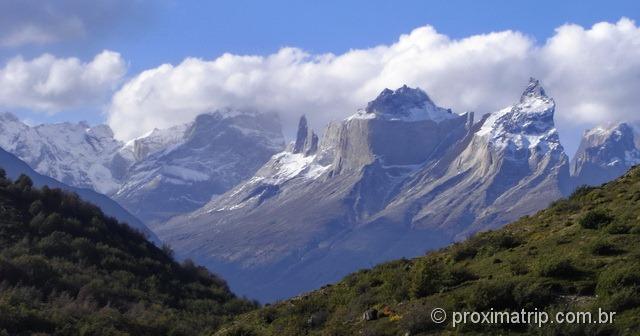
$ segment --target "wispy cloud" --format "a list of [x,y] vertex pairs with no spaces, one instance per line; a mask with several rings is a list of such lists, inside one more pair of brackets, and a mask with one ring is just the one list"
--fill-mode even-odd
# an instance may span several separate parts
[[153,6],[154,1],[126,0],[62,0],[50,1],[28,0],[1,0],[0,5],[0,47],[15,48],[27,45],[38,45],[47,44],[86,37],[92,33],[113,26],[124,19],[144,10],[148,6]]

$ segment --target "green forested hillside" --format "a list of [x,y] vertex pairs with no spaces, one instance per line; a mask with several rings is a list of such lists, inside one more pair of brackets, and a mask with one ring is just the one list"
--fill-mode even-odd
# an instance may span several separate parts
[[[620,179],[597,188],[580,188],[568,199],[560,200],[534,216],[526,217],[499,230],[476,235],[466,241],[412,260],[398,260],[352,274],[336,284],[327,286],[314,292],[242,315],[219,331],[218,335],[440,335],[477,334],[590,335],[640,335],[640,168],[636,167]],[[546,324],[541,327],[521,324],[467,324],[452,328],[451,319],[440,325],[431,320],[430,314],[435,307],[441,307],[451,315],[451,311],[519,311],[574,312],[603,310],[616,312],[614,324]]]
[[[222,280],[191,263],[177,264],[167,249],[158,249],[129,227],[103,215],[99,209],[59,190],[33,188],[29,179],[23,176],[14,182],[6,179],[0,170],[0,335],[312,335],[414,335],[481,334],[590,335],[640,335],[640,168],[635,168],[622,178],[597,188],[581,188],[568,199],[555,202],[550,208],[530,217],[524,218],[497,231],[482,233],[466,241],[412,260],[398,260],[352,274],[336,284],[327,286],[309,294],[256,310],[256,304],[234,296]],[[450,320],[442,324],[434,323],[429,315],[436,306],[447,311],[531,310],[558,311],[616,311],[615,324],[547,324],[541,327],[513,324],[466,324],[453,328]]]
[[232,316],[256,308],[255,303],[234,297],[224,281],[190,262],[180,265],[173,260],[169,249],[159,249],[150,243],[140,234],[111,218],[105,217],[99,209],[78,199],[76,195],[46,188],[36,190],[28,177],[22,176],[14,182],[8,180],[0,168],[0,335],[209,335]]

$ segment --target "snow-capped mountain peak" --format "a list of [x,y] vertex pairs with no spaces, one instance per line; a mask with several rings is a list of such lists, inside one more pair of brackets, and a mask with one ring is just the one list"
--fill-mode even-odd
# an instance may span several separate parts
[[549,114],[553,115],[553,111],[555,107],[555,103],[553,99],[547,96],[545,91],[538,79],[530,78],[528,85],[522,94],[519,103],[513,106],[513,112],[537,114]]
[[109,168],[113,156],[122,145],[119,141],[114,139],[112,130],[107,125],[89,126],[86,122],[46,124],[34,126],[29,126],[10,113],[5,113],[0,116],[0,147],[14,154],[23,160],[40,173],[54,178],[64,183],[74,186],[93,189],[102,193],[108,193],[114,191],[118,185]]
[[194,210],[209,201],[212,196],[222,193],[240,181],[252,175],[274,154],[282,150],[283,142],[279,120],[273,115],[234,109],[225,109],[200,115],[192,122],[164,129],[158,129],[125,144],[115,139],[112,130],[106,125],[90,126],[87,122],[46,124],[29,126],[10,113],[0,114],[0,147],[17,156],[38,172],[72,186],[92,189],[112,197],[131,212],[148,223],[165,219],[176,214]]
[[554,149],[560,149],[559,137],[554,122],[555,103],[553,99],[547,96],[542,86],[538,80],[531,78],[518,103],[490,114],[476,135],[483,136],[488,136],[491,142],[500,147],[506,147],[510,144],[518,148],[533,148],[540,145],[546,145]]
[[529,82],[521,97],[521,102],[522,102],[530,98],[548,98],[544,89],[540,83],[540,81],[530,76]]
[[579,148],[573,159],[571,168],[577,184],[585,184],[596,185],[620,176],[624,173],[631,167],[640,163],[640,150],[636,147],[634,129],[626,123],[620,123],[604,126],[599,126],[591,129],[584,132]]
[[628,124],[623,122],[624,123],[618,123],[610,124],[605,126],[601,125],[588,130],[585,130],[583,136],[590,139],[594,142],[598,142],[603,143],[610,139],[612,140],[624,142],[626,146],[631,147],[633,146],[634,138],[634,131],[632,127]]
[[137,162],[143,160],[149,156],[161,151],[166,151],[180,144],[184,138],[184,134],[190,123],[178,125],[165,129],[155,129],[140,137],[134,139],[127,142],[120,151],[120,154],[124,157],[133,162]]
[[407,122],[416,121],[431,120],[437,122],[458,117],[450,109],[446,109],[436,106],[427,94],[419,88],[411,88],[405,85],[394,91],[387,88],[380,93],[377,98],[367,104],[366,108],[360,110],[349,118],[356,119],[371,119],[378,118],[388,120],[409,121]]
[[192,211],[200,207],[246,178],[253,175],[272,155],[281,151],[284,146],[279,120],[273,115],[227,109],[199,115],[194,121],[162,130],[156,130],[127,144],[120,153],[124,158],[135,158],[134,162],[127,170],[126,178],[114,198],[139,217],[152,225],[179,214]]

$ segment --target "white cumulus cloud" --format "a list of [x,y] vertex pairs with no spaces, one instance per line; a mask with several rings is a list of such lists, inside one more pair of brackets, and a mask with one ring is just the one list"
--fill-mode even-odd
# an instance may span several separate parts
[[595,123],[619,120],[638,120],[640,101],[640,29],[632,20],[622,19],[617,24],[599,23],[587,30],[577,25],[566,25],[557,29],[555,35],[549,39],[540,52],[539,61],[544,69],[543,74],[546,85],[552,88],[557,102],[562,109],[560,113],[563,119]]
[[347,116],[363,105],[385,87],[397,87],[405,84],[423,87],[442,105],[466,109],[487,109],[496,105],[486,97],[491,96],[502,104],[513,98],[504,92],[516,93],[529,74],[526,65],[532,42],[522,34],[510,31],[477,36],[461,40],[452,40],[429,27],[424,27],[402,36],[395,44],[363,50],[353,50],[341,55],[325,54],[313,56],[297,48],[284,48],[275,54],[264,57],[226,54],[210,61],[190,58],[175,66],[167,64],[143,72],[129,81],[114,96],[109,114],[109,122],[119,137],[124,139],[140,135],[156,127],[160,128],[192,120],[197,114],[229,106],[239,108],[279,112],[287,124],[306,113],[317,124]]
[[284,48],[274,54],[266,56],[247,56],[226,54],[212,60],[189,58],[177,65],[166,64],[143,72],[132,78],[114,95],[108,113],[108,121],[119,138],[128,139],[142,134],[156,127],[161,128],[192,120],[197,114],[225,107],[253,109],[279,112],[287,127],[291,128],[298,116],[306,114],[317,129],[329,121],[346,117],[375,97],[384,87],[395,88],[404,84],[424,88],[436,103],[460,113],[469,110],[484,114],[515,102],[530,76],[538,77],[558,103],[557,118],[560,124],[595,123],[618,119],[636,118],[634,108],[640,104],[640,95],[635,94],[640,88],[640,29],[630,20],[622,19],[616,23],[599,23],[588,29],[575,25],[565,25],[558,28],[550,39],[541,44],[520,32],[506,31],[477,35],[459,39],[452,39],[429,26],[422,27],[402,36],[393,44],[349,51],[341,55],[329,54],[312,55],[296,48]]
[[83,62],[76,58],[57,58],[49,53],[30,60],[19,57],[11,58],[0,70],[0,106],[7,108],[23,108],[53,113],[66,109],[80,107],[94,107],[107,101],[113,92],[121,82],[126,72],[126,65],[120,54],[110,51],[104,51],[97,55],[89,62]]

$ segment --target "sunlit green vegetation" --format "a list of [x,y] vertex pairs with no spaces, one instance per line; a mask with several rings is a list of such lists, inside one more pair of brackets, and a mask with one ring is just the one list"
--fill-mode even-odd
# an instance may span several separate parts
[[[636,168],[617,180],[596,188],[580,187],[571,197],[554,202],[549,208],[535,215],[523,218],[499,230],[481,233],[465,241],[412,260],[397,260],[351,274],[336,284],[327,286],[309,294],[279,303],[242,315],[218,331],[218,335],[403,335],[491,334],[578,335],[640,335],[640,168]],[[559,311],[596,311],[600,309],[617,312],[615,324],[548,324],[542,327],[526,325],[463,325],[453,328],[451,323],[437,324],[432,322],[429,315],[434,306],[450,311],[486,311],[491,309],[513,311],[540,309],[551,313]],[[365,319],[362,313],[371,309],[378,311],[377,319]]]

